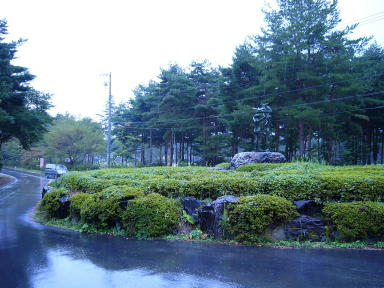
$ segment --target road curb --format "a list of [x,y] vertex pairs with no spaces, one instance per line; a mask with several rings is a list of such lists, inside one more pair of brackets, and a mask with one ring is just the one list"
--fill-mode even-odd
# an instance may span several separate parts
[[11,182],[1,187],[0,186],[0,190],[2,190],[12,185],[18,181],[16,177],[6,174],[2,173],[0,173],[1,174],[2,174],[12,179]]

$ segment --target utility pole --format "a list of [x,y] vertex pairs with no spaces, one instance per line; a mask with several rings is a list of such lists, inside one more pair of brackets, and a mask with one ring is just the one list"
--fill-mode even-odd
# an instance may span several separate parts
[[111,71],[109,74],[109,88],[108,107],[108,126],[107,145],[107,165],[109,169],[111,166],[111,118],[112,102],[111,83]]

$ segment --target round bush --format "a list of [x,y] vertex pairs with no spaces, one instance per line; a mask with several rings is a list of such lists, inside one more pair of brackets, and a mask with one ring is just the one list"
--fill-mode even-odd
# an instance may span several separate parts
[[367,202],[359,201],[361,202],[341,203],[326,203],[323,209],[324,215],[330,219],[331,223],[341,235],[342,239],[346,241],[367,240],[373,239],[378,240],[384,239],[384,204],[375,202],[365,201]]
[[122,214],[123,225],[127,230],[128,234],[139,238],[156,237],[165,235],[170,233],[178,227],[181,215],[181,209],[179,201],[173,200],[156,193],[152,193],[144,197],[134,200],[128,202],[127,208]]
[[68,216],[69,214],[69,206],[60,202],[59,199],[63,197],[68,195],[68,191],[66,189],[62,188],[54,188],[44,195],[44,197],[40,203],[39,208],[39,209],[44,215],[46,219],[59,218],[64,218]]
[[270,195],[253,195],[255,196],[240,197],[240,200],[236,203],[228,207],[228,232],[236,237],[234,238],[240,242],[257,242],[265,237],[266,228],[272,228],[282,224],[286,223],[293,218],[298,215],[295,207],[291,202],[284,198]]
[[82,201],[80,212],[81,220],[85,223],[89,224],[97,228],[105,229],[110,228],[115,226],[117,221],[119,221],[122,212],[122,208],[120,206],[120,201],[117,197],[113,197],[106,199],[102,199],[100,192],[95,194],[90,194],[90,197],[85,197],[83,203]]
[[87,201],[88,198],[92,197],[92,195],[87,193],[78,193],[74,195],[69,199],[70,203],[70,215],[72,219],[79,220],[81,216],[81,207],[85,201]]

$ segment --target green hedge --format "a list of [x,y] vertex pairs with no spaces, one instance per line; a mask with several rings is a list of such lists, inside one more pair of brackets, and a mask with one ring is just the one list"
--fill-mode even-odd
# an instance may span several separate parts
[[360,202],[342,203],[328,203],[324,206],[323,211],[324,215],[330,219],[331,223],[341,235],[341,238],[346,241],[367,240],[380,240],[384,239],[384,203],[370,202],[371,201]]
[[139,238],[156,237],[166,235],[172,232],[178,228],[182,210],[179,201],[173,200],[156,193],[152,193],[144,197],[129,202],[127,208],[122,215],[123,225],[127,230],[128,234]]
[[255,196],[241,197],[240,200],[236,203],[228,207],[228,232],[234,236],[237,241],[242,242],[249,242],[253,243],[262,240],[266,237],[265,233],[268,228],[272,228],[285,223],[299,215],[298,214],[294,205],[286,199],[281,197],[268,195],[253,195]]
[[77,192],[96,193],[104,191],[114,186],[136,187],[146,194],[153,193],[158,193],[164,196],[174,198],[189,196],[204,199],[208,198],[212,199],[228,194],[243,196],[255,194],[267,194],[281,196],[291,200],[312,199],[324,202],[329,201],[384,201],[384,165],[368,166],[352,166],[338,167],[309,163],[296,162],[298,163],[267,164],[269,163],[244,165],[238,169],[225,172],[221,171],[209,170],[204,167],[160,167],[128,169],[108,169],[86,172],[71,172],[59,179],[56,186]]
[[142,188],[138,187],[133,187],[126,185],[118,185],[114,186],[110,186],[102,190],[101,193],[102,197],[106,199],[113,197],[117,197],[121,200],[130,200],[136,198],[143,197],[144,195],[144,191]]

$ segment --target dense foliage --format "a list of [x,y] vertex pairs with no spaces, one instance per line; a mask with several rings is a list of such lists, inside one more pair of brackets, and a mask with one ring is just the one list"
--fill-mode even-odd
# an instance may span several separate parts
[[329,203],[325,205],[323,212],[330,220],[340,234],[341,238],[346,241],[367,240],[376,241],[384,239],[384,203],[368,202],[353,202],[351,203]]
[[298,215],[295,206],[289,201],[282,197],[267,195],[254,195],[256,196],[241,197],[239,201],[236,204],[229,206],[228,229],[229,233],[233,235],[238,242],[256,242],[267,237],[265,233],[268,228],[274,228],[279,225],[284,224]]

